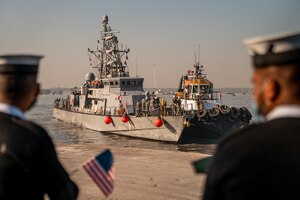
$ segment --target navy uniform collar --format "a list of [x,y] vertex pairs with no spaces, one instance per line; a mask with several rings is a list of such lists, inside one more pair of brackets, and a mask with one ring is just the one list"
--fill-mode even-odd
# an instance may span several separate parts
[[15,106],[0,102],[0,112],[1,112],[17,117],[23,120],[27,119],[26,118],[24,114],[19,108],[15,107]]
[[282,105],[273,109],[266,117],[267,121],[268,121],[280,118],[300,118],[300,105]]

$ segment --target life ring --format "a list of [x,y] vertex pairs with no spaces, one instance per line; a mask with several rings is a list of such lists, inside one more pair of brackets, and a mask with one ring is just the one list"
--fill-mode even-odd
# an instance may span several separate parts
[[208,111],[210,117],[214,118],[218,116],[220,112],[218,108],[213,108]]
[[226,105],[221,105],[219,109],[222,114],[228,114],[230,112],[230,108]]

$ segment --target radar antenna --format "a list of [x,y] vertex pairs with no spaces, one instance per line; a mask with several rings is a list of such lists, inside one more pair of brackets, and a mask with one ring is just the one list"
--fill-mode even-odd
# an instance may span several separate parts
[[129,77],[129,72],[125,70],[128,68],[126,61],[122,61],[123,56],[126,55],[126,59],[128,60],[128,54],[130,51],[130,49],[126,47],[125,49],[119,49],[118,39],[116,35],[120,31],[113,31],[111,27],[108,24],[108,17],[106,14],[102,19],[103,29],[100,34],[100,40],[96,40],[101,46],[95,50],[88,49],[90,64],[92,67],[98,69],[99,72],[98,77],[100,79],[110,77]]

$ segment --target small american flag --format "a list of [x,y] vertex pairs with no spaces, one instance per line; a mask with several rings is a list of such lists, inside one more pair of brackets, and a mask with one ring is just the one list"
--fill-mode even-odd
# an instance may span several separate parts
[[113,189],[113,185],[115,177],[114,176],[114,171],[112,166],[113,162],[113,157],[111,151],[108,149],[102,152],[91,159],[87,161],[83,164],[83,167],[97,185],[101,190],[106,197],[110,195]]

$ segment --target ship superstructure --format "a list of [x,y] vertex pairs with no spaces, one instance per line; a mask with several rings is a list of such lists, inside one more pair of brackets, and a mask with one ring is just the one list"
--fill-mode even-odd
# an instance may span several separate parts
[[116,35],[119,31],[114,31],[108,24],[108,16],[104,16],[102,21],[103,29],[100,34],[100,38],[97,42],[99,46],[94,50],[88,48],[88,52],[90,64],[91,67],[97,69],[98,72],[95,76],[92,72],[86,75],[86,82],[81,87],[81,95],[87,94],[81,97],[83,101],[79,107],[79,111],[91,109],[91,112],[96,112],[96,114],[104,114],[117,115],[117,108],[126,106],[126,111],[129,115],[134,113],[134,106],[138,100],[141,100],[144,96],[143,83],[144,79],[140,77],[130,77],[127,64],[128,58],[129,48],[119,48],[118,38]]

